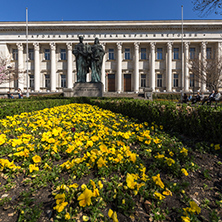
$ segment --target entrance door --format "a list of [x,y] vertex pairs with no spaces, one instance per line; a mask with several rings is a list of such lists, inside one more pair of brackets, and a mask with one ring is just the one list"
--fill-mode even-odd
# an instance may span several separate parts
[[115,92],[115,74],[108,74],[108,92]]
[[130,92],[131,90],[131,74],[124,74],[124,91],[126,92]]

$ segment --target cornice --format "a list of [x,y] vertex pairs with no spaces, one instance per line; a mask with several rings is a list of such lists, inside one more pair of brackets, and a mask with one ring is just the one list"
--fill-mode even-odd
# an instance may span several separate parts
[[[58,31],[68,31],[83,32],[90,31],[88,32],[99,31],[120,31],[118,30],[125,31],[150,31],[154,30],[157,31],[174,30],[176,31],[181,30],[181,21],[177,20],[173,21],[165,20],[167,21],[69,21],[65,22],[59,21],[49,22],[43,21],[45,22],[29,22],[28,24],[29,32],[38,32],[51,31],[49,32]],[[213,30],[222,30],[222,20],[188,20],[184,22],[184,26],[183,24],[184,31],[189,30],[189,31],[208,30],[206,31]],[[26,28],[26,22],[0,22],[0,32],[9,32],[14,31],[21,32],[25,32]]]

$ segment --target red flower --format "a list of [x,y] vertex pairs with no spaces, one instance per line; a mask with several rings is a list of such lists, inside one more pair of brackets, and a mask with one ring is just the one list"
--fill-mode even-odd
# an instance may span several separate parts
[[74,133],[76,130],[74,127],[70,129],[72,130],[71,131]]

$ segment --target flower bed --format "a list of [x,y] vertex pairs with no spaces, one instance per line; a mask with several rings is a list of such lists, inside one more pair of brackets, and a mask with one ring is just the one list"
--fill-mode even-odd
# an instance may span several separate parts
[[196,106],[192,107],[185,104],[180,104],[172,102],[159,102],[154,101],[154,102],[143,100],[123,100],[101,99],[92,99],[88,100],[88,103],[116,112],[135,118],[143,122],[145,121],[149,123],[155,122],[158,125],[162,125],[165,130],[180,134],[183,134],[187,136],[198,140],[202,140],[210,142],[222,144],[222,126],[222,107],[216,107]]
[[[175,139],[171,139],[161,130],[164,127],[146,123],[138,123],[122,115],[93,106],[84,104],[71,104],[8,117],[0,121],[0,164],[1,176],[0,203],[7,213],[0,211],[3,219],[11,217],[13,221],[146,221],[184,221],[197,220],[203,214],[197,203],[191,198],[187,196],[185,191],[189,185],[186,180],[190,172],[195,172],[198,167],[192,160],[191,150]],[[170,207],[170,202],[174,203],[177,199],[181,203]]]

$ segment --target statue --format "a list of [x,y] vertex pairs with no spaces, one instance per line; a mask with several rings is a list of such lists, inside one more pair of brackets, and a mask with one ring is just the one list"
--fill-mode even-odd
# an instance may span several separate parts
[[91,72],[92,70],[91,77],[91,82],[101,82],[101,72],[103,57],[105,53],[104,49],[103,48],[99,43],[99,39],[97,38],[95,38],[94,44],[91,48]]
[[79,36],[79,41],[80,41],[75,47],[73,51],[74,56],[75,54],[76,59],[77,77],[77,82],[86,82],[86,75],[89,69],[87,61],[88,54],[86,45],[84,45],[83,41],[83,37],[81,36]]
[[86,76],[88,72],[89,74],[89,68],[91,68],[91,82],[101,82],[101,72],[103,57],[105,53],[104,49],[103,48],[99,43],[99,39],[95,37],[94,45],[92,46],[83,43],[83,37],[81,36],[80,35],[79,40],[80,42],[76,45],[73,51],[73,55],[74,54],[76,58],[77,78],[77,82],[86,82]]

